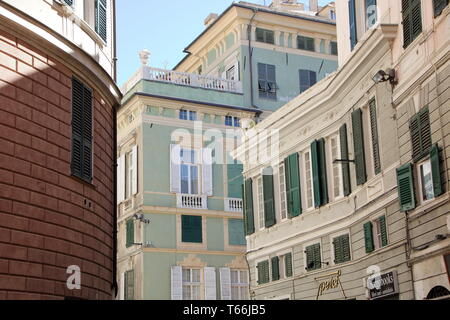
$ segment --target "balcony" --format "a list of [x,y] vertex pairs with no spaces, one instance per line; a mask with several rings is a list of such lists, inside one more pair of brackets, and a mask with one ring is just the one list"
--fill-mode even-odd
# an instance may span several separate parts
[[243,201],[242,199],[234,198],[227,198],[229,199],[225,199],[224,205],[225,209],[225,211],[232,212],[242,212],[243,210]]
[[199,209],[207,209],[207,196],[205,195],[199,195],[181,194],[177,194],[177,206],[178,208]]
[[131,79],[124,84],[121,90],[124,95],[129,91],[141,80],[146,80],[150,81],[174,84],[184,86],[193,87],[232,93],[243,93],[242,84],[241,82],[214,77],[180,72],[149,67],[150,66],[142,66]]

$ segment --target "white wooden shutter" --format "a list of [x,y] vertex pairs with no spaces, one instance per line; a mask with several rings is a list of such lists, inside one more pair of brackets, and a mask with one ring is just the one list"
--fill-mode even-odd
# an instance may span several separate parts
[[132,149],[131,158],[132,167],[133,169],[131,179],[131,187],[132,195],[138,194],[138,148],[136,144]]
[[180,266],[172,266],[171,269],[171,300],[182,300],[183,295],[182,294],[182,267]]
[[208,148],[202,149],[202,193],[208,196],[212,196],[213,194],[212,168],[212,149]]
[[125,200],[125,156],[123,155],[117,159],[117,203],[119,204]]
[[180,145],[175,144],[177,145],[172,144],[170,147],[170,192],[176,193],[180,193],[181,192],[180,165]]
[[227,268],[223,267],[225,268],[220,268],[220,284],[221,296],[221,300],[231,300],[231,275],[230,268]]
[[216,275],[215,268],[213,267],[206,267],[204,268],[205,288],[205,300],[215,300],[217,299],[216,292]]

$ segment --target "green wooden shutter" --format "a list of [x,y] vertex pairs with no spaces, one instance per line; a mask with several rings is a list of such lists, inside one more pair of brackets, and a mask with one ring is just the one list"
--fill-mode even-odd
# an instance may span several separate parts
[[272,281],[276,281],[280,279],[279,261],[279,257],[274,257],[271,259],[272,273]]
[[315,264],[315,269],[321,269],[322,265],[322,262],[320,248],[320,244],[317,244],[313,245],[314,258]]
[[130,271],[125,272],[124,279],[124,299],[127,300],[134,300],[134,275],[134,270],[130,270]]
[[126,246],[127,248],[130,247],[134,244],[134,220],[132,219],[130,219],[126,221]]
[[334,263],[337,264],[342,263],[343,259],[343,251],[341,237],[338,237],[333,239],[334,253]]
[[73,175],[82,178],[83,148],[83,107],[84,99],[83,101],[84,88],[83,84],[74,78],[72,80],[72,143],[71,166],[71,170]]
[[322,264],[320,249],[320,244],[315,244],[306,248],[306,261],[307,259],[306,269],[309,271],[319,269],[321,268]]
[[430,155],[430,159],[432,171],[432,175],[434,191],[434,196],[437,197],[443,194],[444,190],[443,181],[441,177],[441,164],[438,144],[436,144],[431,148]]
[[246,235],[250,235],[254,233],[255,231],[254,219],[253,198],[252,179],[247,179],[244,184],[244,215],[245,223]]
[[182,218],[182,242],[195,243],[202,243],[202,217],[200,216],[193,216],[183,215]]
[[269,261],[267,260],[257,264],[258,274],[258,284],[264,284],[269,282],[270,281],[269,270]]
[[73,4],[73,0],[64,0],[64,1],[67,5],[72,6]]
[[[350,164],[347,162],[342,162],[341,164],[342,168],[343,186],[344,192],[344,196],[347,196],[351,194],[351,190],[350,169]],[[345,124],[340,127],[340,140],[341,156],[341,160],[349,160],[348,148],[347,131],[347,125]]]
[[398,190],[400,206],[400,211],[406,211],[411,210],[415,208],[415,199],[414,190],[413,175],[413,171],[412,164],[407,164],[397,169],[397,176]]
[[333,243],[334,247],[335,260],[333,261],[337,264],[349,261],[351,260],[350,246],[350,242],[349,235],[347,234],[338,237],[334,239]]
[[365,159],[364,140],[363,125],[362,110],[357,108],[352,114],[353,139],[354,143],[355,161],[357,185],[363,185],[367,180],[366,166]]
[[376,101],[374,97],[370,102],[369,105],[370,118],[371,128],[372,143],[373,155],[374,171],[376,175],[380,173],[381,173],[381,165],[379,145],[378,128],[377,122]]
[[348,1],[349,15],[349,20],[350,36],[351,48],[352,52],[357,43],[358,42],[357,37],[356,13],[356,11],[355,0],[350,0]]
[[434,17],[436,17],[440,15],[444,9],[449,3],[449,0],[433,0],[434,13]]
[[412,148],[412,156],[414,163],[420,160],[428,155],[432,145],[430,124],[429,115],[429,111],[428,107],[425,107],[417,114],[410,120],[410,129]]
[[311,145],[311,158],[312,168],[313,182],[314,204],[316,208],[320,207],[322,202],[321,197],[320,176],[320,167],[318,150],[319,146],[317,141],[313,141]]
[[380,231],[381,235],[381,242],[382,247],[384,247],[388,245],[387,229],[386,218],[387,217],[383,216],[379,218]]
[[285,271],[286,277],[291,277],[293,274],[292,256],[292,253],[289,253],[285,255]]
[[285,159],[285,170],[286,184],[286,188],[287,204],[288,214],[290,218],[299,216],[302,212],[301,203],[300,178],[299,171],[299,157],[297,152]]
[[370,253],[374,251],[374,245],[372,229],[373,227],[372,222],[368,222],[364,224],[364,233],[365,245],[366,253]]
[[422,31],[421,3],[421,0],[402,0],[403,31],[404,39],[404,48],[406,48]]
[[100,37],[106,42],[107,40],[107,0],[96,0],[95,3],[95,30]]
[[[274,199],[273,180],[273,174],[271,173],[269,174],[263,174],[263,185],[264,203],[265,225],[266,228],[270,228],[272,226],[276,224],[275,207]],[[265,169],[268,170],[270,169]]]
[[341,239],[343,254],[343,262],[346,262],[351,260],[350,240],[350,239],[348,234],[343,236],[342,235]]
[[326,205],[329,201],[328,193],[327,176],[326,153],[325,146],[325,138],[324,140],[323,138],[318,140],[319,165],[320,175],[321,205]]

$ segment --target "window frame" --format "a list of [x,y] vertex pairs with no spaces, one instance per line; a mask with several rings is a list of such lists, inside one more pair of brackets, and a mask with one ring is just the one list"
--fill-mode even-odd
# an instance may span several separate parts
[[[417,163],[415,165],[415,170],[414,177],[417,182],[417,188],[416,195],[418,195],[418,201],[419,199],[417,206],[423,205],[428,203],[436,199],[434,188],[434,182],[432,172],[432,167],[431,160],[430,156],[425,157],[427,158],[422,159]],[[433,197],[429,199],[424,199],[424,186],[425,188],[423,181],[422,168],[425,164],[429,164],[430,170],[431,180],[431,184],[433,193]]]
[[[352,250],[352,239],[350,229],[347,229],[331,234],[329,238],[330,240],[330,249],[331,247],[330,254],[331,260],[330,265],[332,266],[341,265],[352,261],[353,257]],[[335,256],[334,239],[348,234],[349,238],[349,239],[350,260],[343,262],[337,263],[335,262],[336,258]]]
[[[273,30],[262,28],[257,27],[255,30],[255,41],[258,42],[274,45],[275,43],[275,33]],[[269,41],[268,42],[268,38],[267,34],[272,34],[272,36],[273,42]],[[258,31],[261,31],[262,33],[263,39],[258,39]]]
[[[337,132],[327,137],[327,141],[326,145],[328,156],[326,157],[327,162],[327,166],[329,170],[329,175],[327,175],[333,179],[328,178],[328,184],[330,199],[332,201],[337,201],[344,198],[343,177],[342,163],[334,163],[334,160],[342,158],[340,156],[341,149],[340,134],[341,133]],[[338,179],[339,194],[337,196],[335,193],[336,182],[335,169],[337,170],[338,175],[337,179]],[[335,148],[337,153],[334,156],[333,153],[332,141],[335,140],[336,144]]]
[[[316,52],[316,49],[315,38],[307,36],[299,35],[297,37],[297,49],[312,52]],[[312,47],[308,47],[309,43],[310,45],[312,42]],[[302,49],[300,44],[301,44],[304,46]]]
[[257,193],[258,213],[258,230],[264,230],[265,228],[265,224],[264,203],[264,193],[263,182],[263,178],[262,174],[257,177],[256,181],[257,185]]
[[[277,101],[277,94],[278,88],[276,76],[276,66],[272,64],[262,63],[258,62],[257,66],[258,70],[258,79],[257,77],[258,84],[259,98],[268,100]],[[269,79],[269,73],[268,71],[269,67],[273,67],[274,78],[273,81]],[[260,78],[261,73],[265,73],[264,74],[264,78]],[[264,68],[264,72],[263,71],[259,68]]]
[[[280,200],[279,203],[279,208],[280,212],[279,217],[281,222],[288,220],[289,216],[288,211],[287,194],[286,189],[286,177],[285,164],[283,160],[278,166],[278,183]],[[283,201],[284,203],[284,209],[283,206]],[[284,213],[284,218],[283,215],[283,211]]]
[[[372,236],[374,249],[371,253],[389,246],[389,235],[388,228],[387,217],[385,214],[381,214],[374,218],[369,221],[372,223]],[[381,233],[380,220],[383,216],[385,217],[386,231],[386,235],[388,242],[386,246],[383,246],[381,237],[382,235]]]
[[[180,240],[182,244],[198,245],[202,245],[205,244],[204,230],[203,225],[204,220],[203,216],[199,215],[191,214],[182,214],[180,218],[181,218],[180,224],[181,232],[180,236]],[[189,217],[200,217],[200,233],[201,241],[182,241],[184,240],[183,233],[184,230],[183,225],[183,218],[184,216]]]
[[[303,211],[311,211],[315,210],[314,199],[313,173],[312,164],[312,158],[311,149],[309,148],[301,152],[302,164],[302,168],[301,175],[305,178],[301,180],[302,188],[302,205]],[[310,191],[311,204],[309,207],[308,200],[309,202],[308,193],[308,180],[309,178],[310,187],[309,191]],[[309,167],[307,171],[307,161],[309,162]],[[307,174],[309,169],[309,175]]]
[[[249,298],[249,292],[250,288],[249,279],[249,271],[245,269],[238,269],[230,268],[230,278],[231,296],[231,300],[248,300]],[[234,272],[237,272],[238,276],[238,282],[232,282],[233,278],[231,274]],[[238,290],[238,298],[234,297],[233,294],[233,287],[237,288]],[[242,282],[242,272],[245,272],[246,276],[246,282]],[[242,298],[242,293],[241,289],[246,289],[246,296]]]
[[[306,273],[315,272],[313,271],[323,270],[323,263],[322,265],[323,259],[323,250],[322,239],[320,238],[318,239],[312,240],[307,242],[302,245],[303,251],[303,260],[304,268],[302,268],[302,272]],[[319,244],[320,248],[320,258],[321,262],[320,267],[313,269],[307,269],[308,265],[307,264],[307,254],[306,250],[308,247]]]
[[[201,173],[202,169],[200,163],[194,159],[198,159],[198,156],[199,150],[191,148],[180,147],[180,192],[181,194],[192,195],[201,195],[202,193],[201,187],[202,183],[201,184],[202,178]],[[188,193],[184,193],[182,189],[183,188],[182,181],[182,167],[185,166],[189,167],[188,171]],[[191,168],[196,166],[197,170],[197,193],[192,193],[192,178],[191,176],[192,172]],[[184,160],[182,155],[183,151],[187,151],[194,152],[194,158],[193,162],[188,162]]]
[[[192,300],[193,301],[198,300],[202,300],[202,289],[201,291],[202,285],[202,270],[201,268],[189,267],[183,267],[182,270],[182,299],[186,301]],[[199,281],[197,282],[192,281],[193,279],[193,272],[194,270],[199,272]],[[192,299],[192,293],[194,288],[198,288],[198,299]],[[189,287],[190,295],[190,299],[185,299],[185,287]],[[184,276],[184,272],[185,270],[189,270],[189,281],[185,281]]]

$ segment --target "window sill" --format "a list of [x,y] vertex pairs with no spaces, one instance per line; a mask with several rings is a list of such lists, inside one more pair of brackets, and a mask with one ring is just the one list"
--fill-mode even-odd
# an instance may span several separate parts
[[97,190],[97,188],[93,183],[93,178],[90,182],[71,173],[70,176],[73,179],[95,190]]
[[415,210],[407,211],[410,213],[408,219],[411,220],[417,219],[428,213],[436,208],[449,201],[449,195],[450,194],[446,193],[437,198],[433,199],[421,204],[414,209]]

